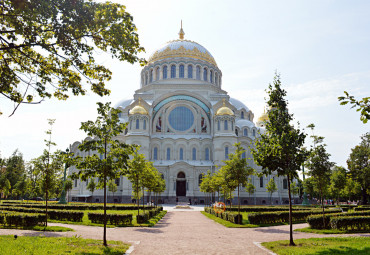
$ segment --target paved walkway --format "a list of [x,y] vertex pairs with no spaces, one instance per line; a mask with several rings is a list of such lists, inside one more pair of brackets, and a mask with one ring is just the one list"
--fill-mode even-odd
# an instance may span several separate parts
[[[150,228],[146,227],[121,228],[107,229],[107,236],[108,240],[117,240],[125,242],[129,242],[134,246],[133,255],[152,254],[241,254],[270,254],[270,253],[256,246],[253,242],[259,242],[289,239],[289,226],[281,226],[258,228],[227,228],[211,220],[204,216],[198,211],[169,211],[163,219],[155,226]],[[77,235],[85,238],[102,239],[103,228],[99,227],[59,224],[53,223],[49,225],[57,225],[66,226],[75,229],[77,232],[49,233],[45,233],[46,236],[73,236]],[[27,235],[43,235],[39,232],[22,230],[12,230],[0,229],[0,235],[8,234]],[[294,238],[324,237],[323,235],[295,232]],[[303,228],[307,224],[296,224],[293,228]],[[370,236],[370,234],[357,234],[359,235]]]

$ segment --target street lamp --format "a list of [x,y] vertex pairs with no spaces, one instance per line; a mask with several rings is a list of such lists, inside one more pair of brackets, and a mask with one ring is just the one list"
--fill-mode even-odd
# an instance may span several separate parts
[[[67,160],[65,163],[64,176],[63,187],[61,195],[59,202],[59,204],[67,204],[66,199],[65,185],[66,183],[66,171],[68,167]],[[67,147],[66,152],[62,153],[65,154],[67,154],[67,159],[68,157],[69,150]]]

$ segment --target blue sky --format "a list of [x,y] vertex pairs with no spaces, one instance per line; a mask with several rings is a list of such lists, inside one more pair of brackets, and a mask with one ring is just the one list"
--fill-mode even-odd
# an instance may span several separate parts
[[[141,45],[147,50],[142,56],[147,58],[166,41],[177,39],[182,19],[186,39],[198,42],[210,51],[223,73],[223,89],[228,91],[229,95],[242,101],[255,113],[256,119],[263,111],[267,85],[272,82],[275,70],[281,73],[283,86],[287,91],[290,111],[303,128],[313,122],[316,126],[316,134],[324,136],[332,161],[344,166],[352,147],[359,143],[361,135],[370,131],[370,124],[363,124],[359,119],[359,113],[347,106],[340,106],[337,99],[345,90],[357,97],[370,96],[370,1],[225,1],[217,0],[189,1],[165,0],[147,1],[131,0],[127,1],[114,1],[126,4],[128,12],[132,14],[139,33]],[[0,97],[0,103],[4,115],[0,117],[0,152],[2,157],[9,157],[17,147],[23,154],[26,160],[39,156],[44,148],[45,131],[48,127],[46,118],[55,118],[54,139],[60,149],[65,149],[69,144],[86,137],[79,129],[81,121],[96,119],[96,101],[110,101],[114,104],[122,98],[131,98],[135,90],[139,88],[141,67],[137,64],[133,65],[113,60],[103,52],[97,54],[97,61],[108,66],[113,72],[113,78],[108,85],[113,93],[108,97],[100,98],[90,93],[83,97],[72,97],[67,101],[47,100],[40,105],[28,106],[21,106],[13,117],[7,118],[14,104]]]

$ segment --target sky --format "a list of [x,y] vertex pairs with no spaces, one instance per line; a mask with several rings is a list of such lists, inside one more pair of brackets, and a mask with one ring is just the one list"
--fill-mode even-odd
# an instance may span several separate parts
[[[178,38],[181,19],[185,33],[185,38],[199,43],[211,52],[223,74],[222,88],[228,92],[230,96],[241,100],[255,115],[255,121],[261,115],[266,104],[266,90],[276,71],[281,74],[282,87],[286,90],[290,113],[294,114],[294,121],[303,128],[312,123],[316,124],[315,135],[324,136],[332,161],[344,168],[352,147],[360,143],[360,136],[370,131],[370,124],[363,124],[360,120],[360,114],[348,106],[340,106],[337,98],[345,91],[358,98],[370,96],[370,1],[347,1],[317,0],[287,1],[207,0],[197,1],[159,0],[153,1],[130,0],[126,1],[114,1],[125,5],[132,16],[138,29],[140,43],[147,51],[139,56],[147,58],[164,43]],[[21,105],[12,117],[8,117],[15,105],[8,100],[0,96],[0,108],[4,114],[0,118],[0,157],[9,157],[17,148],[27,161],[40,155],[45,147],[46,131],[49,127],[47,119],[56,119],[53,129],[52,140],[58,144],[54,149],[64,150],[73,142],[82,140],[87,136],[80,130],[81,122],[97,119],[96,102],[112,102],[113,105],[122,99],[131,99],[135,91],[140,88],[140,65],[120,62],[101,52],[96,52],[96,60],[105,65],[113,72],[113,78],[107,85],[112,95],[102,98],[89,91],[86,96],[70,97],[67,101],[47,100],[38,105]],[[311,131],[306,128],[306,132],[311,136]],[[308,136],[307,147],[311,144]]]

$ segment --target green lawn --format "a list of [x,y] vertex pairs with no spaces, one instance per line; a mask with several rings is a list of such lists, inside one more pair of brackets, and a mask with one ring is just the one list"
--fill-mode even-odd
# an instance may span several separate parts
[[58,237],[39,237],[21,236],[15,239],[13,236],[0,236],[0,254],[7,255],[12,255],[35,254],[39,255],[50,254],[100,254],[111,254],[113,255],[124,254],[129,247],[129,245],[118,241],[108,241],[108,247],[104,247],[101,240],[85,239],[73,237],[72,238]]
[[320,238],[300,239],[294,240],[296,246],[289,246],[289,241],[276,241],[272,242],[262,243],[263,246],[271,250],[275,253],[280,255],[295,254],[300,254],[304,255],[313,254],[327,255],[346,254],[365,255],[370,254],[370,237],[330,237],[328,238]]

